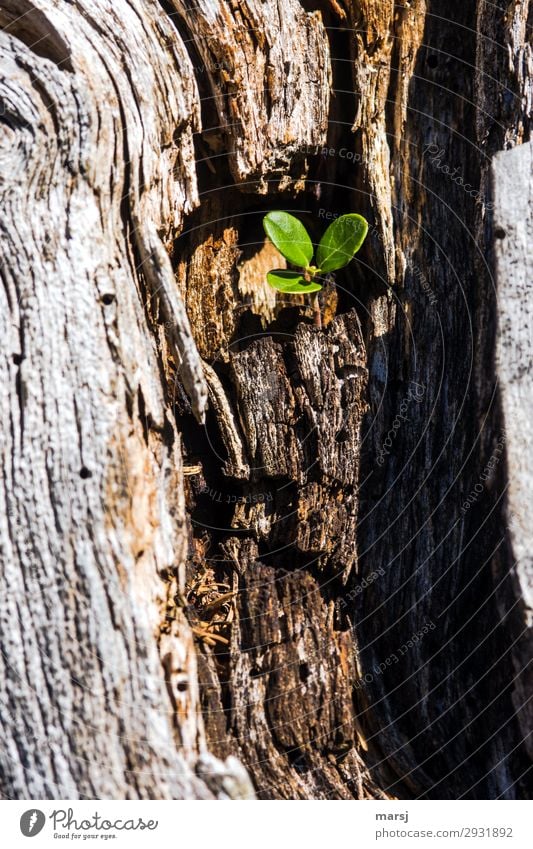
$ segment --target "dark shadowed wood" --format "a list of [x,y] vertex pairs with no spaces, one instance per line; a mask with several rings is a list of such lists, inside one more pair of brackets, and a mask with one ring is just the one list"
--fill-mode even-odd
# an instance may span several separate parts
[[[506,193],[500,195],[493,225],[489,167],[494,154],[529,140],[531,113],[531,4],[466,2],[444,9],[436,0],[323,2],[128,0],[106,3],[51,4],[42,0],[4,0],[0,9],[1,411],[0,551],[2,560],[0,785],[4,796],[22,798],[244,798],[255,792],[260,798],[520,798],[528,796],[531,776],[530,713],[520,706],[531,694],[524,620],[527,572],[513,568],[525,539],[507,524],[523,479],[530,485],[530,463],[515,458],[525,434],[513,431],[508,464],[504,461],[510,418],[516,422],[502,334],[495,368],[496,319],[517,314],[497,307],[497,288],[509,303],[521,296],[497,248],[497,286],[490,259],[497,228],[515,226]],[[265,283],[265,272],[282,261],[262,233],[261,216],[278,206],[301,215],[316,241],[333,216],[354,210],[368,216],[371,231],[362,252],[322,295],[323,330],[316,329],[306,299],[276,297]],[[516,237],[518,263],[530,262]]]
[[530,474],[529,447],[532,441],[533,401],[532,373],[531,296],[533,273],[533,146],[529,143],[499,154],[493,159],[493,182],[498,326],[496,362],[504,423],[508,481],[505,515],[510,537],[511,551],[510,569],[513,604],[513,662],[514,672],[513,701],[529,755],[533,754],[533,706],[531,698],[533,679],[531,659],[533,652],[532,606],[533,568],[532,555],[533,545],[530,508],[533,498],[533,482]]

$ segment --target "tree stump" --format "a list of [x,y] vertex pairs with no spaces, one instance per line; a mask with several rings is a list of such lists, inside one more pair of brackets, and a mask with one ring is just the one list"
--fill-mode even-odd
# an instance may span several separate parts
[[[511,262],[530,269],[531,259],[516,213],[531,195],[531,173],[526,171],[531,115],[530,2],[507,9],[473,0],[443,11],[437,0],[322,0],[318,3],[247,0],[118,0],[112,3],[4,0],[0,13],[1,358],[0,645],[1,792],[6,798],[222,799],[527,798],[531,780],[530,635],[529,536],[523,506],[532,483],[517,393],[528,393],[527,349],[513,334],[527,279],[509,273]],[[279,207],[302,217],[316,241],[333,216],[357,210],[370,220],[368,242],[323,298],[324,328],[316,329],[305,299],[278,299],[265,283],[265,273],[280,261],[261,230],[262,215]],[[498,228],[515,233],[507,259]],[[492,156],[513,147],[494,162],[494,199],[490,193]],[[495,239],[497,276],[490,264]]]

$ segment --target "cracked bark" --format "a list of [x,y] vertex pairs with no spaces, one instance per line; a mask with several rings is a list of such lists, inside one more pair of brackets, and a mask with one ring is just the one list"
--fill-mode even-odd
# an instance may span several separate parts
[[[3,0],[1,11],[0,164],[2,267],[2,469],[0,536],[2,561],[1,788],[4,796],[22,798],[237,798],[251,794],[243,763],[260,798],[525,797],[531,763],[522,700],[528,693],[527,677],[513,678],[529,644],[515,578],[504,501],[510,471],[502,462],[477,503],[460,510],[501,440],[506,396],[498,403],[493,355],[497,306],[489,263],[493,223],[487,211],[491,155],[529,139],[531,88],[530,3],[518,2],[499,8],[471,1],[444,14],[434,2],[228,3],[139,0],[62,4],[35,0]],[[369,243],[323,299],[324,330],[316,330],[305,302],[276,300],[263,281],[277,254],[263,239],[260,220],[266,209],[280,207],[300,212],[316,239],[328,215],[357,209],[371,221]],[[214,610],[220,612],[215,640],[195,639]],[[397,663],[386,664],[427,622],[432,625]],[[384,455],[387,438],[401,409],[409,419]],[[475,198],[449,176],[454,167],[480,194]],[[217,600],[220,583],[236,596],[225,606]],[[209,593],[191,593],[201,575]]]

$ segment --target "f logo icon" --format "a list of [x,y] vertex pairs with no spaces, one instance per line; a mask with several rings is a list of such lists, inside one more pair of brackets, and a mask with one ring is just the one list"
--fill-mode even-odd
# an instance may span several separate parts
[[43,812],[37,809],[30,809],[22,814],[20,821],[20,829],[23,835],[27,837],[33,837],[40,833],[44,826],[46,818]]

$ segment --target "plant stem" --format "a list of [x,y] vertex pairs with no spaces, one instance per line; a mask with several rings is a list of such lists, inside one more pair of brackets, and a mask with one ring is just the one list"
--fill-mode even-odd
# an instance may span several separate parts
[[322,323],[320,305],[318,294],[316,291],[311,297],[311,301],[313,309],[314,317],[314,323],[317,328],[322,328]]

